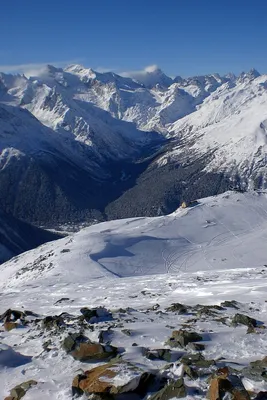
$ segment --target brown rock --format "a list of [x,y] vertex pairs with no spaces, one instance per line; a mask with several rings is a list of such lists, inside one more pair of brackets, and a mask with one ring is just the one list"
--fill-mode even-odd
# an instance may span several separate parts
[[17,328],[18,324],[14,322],[5,322],[4,324],[4,328],[6,331],[10,331],[16,328]]
[[136,390],[139,386],[141,382],[148,375],[144,371],[132,364],[122,360],[113,360],[112,362],[92,369],[81,374],[75,377],[72,384],[72,389],[73,395],[80,395],[84,393],[87,395],[96,394],[114,394],[130,392]]
[[98,359],[96,360],[107,358],[110,356],[115,354],[110,346],[105,346],[110,349],[110,351],[106,351],[104,346],[100,344],[96,343],[80,343],[78,347],[73,351],[72,350],[71,354],[75,360],[76,359],[82,361],[86,361],[92,359]]
[[[228,371],[221,369],[221,377],[219,370],[219,375],[212,379],[210,385],[208,396],[208,400],[222,400],[226,394],[230,394],[232,400],[250,400],[250,396],[244,387],[239,377],[235,375],[228,375]],[[226,376],[227,373],[227,378]]]

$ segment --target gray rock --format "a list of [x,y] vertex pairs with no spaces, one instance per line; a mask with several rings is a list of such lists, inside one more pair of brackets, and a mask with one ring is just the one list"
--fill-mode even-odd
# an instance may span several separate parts
[[235,326],[239,324],[241,324],[250,327],[250,326],[255,327],[257,326],[257,322],[255,319],[243,314],[238,313],[236,314],[235,314],[232,320],[232,324]]
[[146,349],[144,353],[144,356],[149,359],[152,360],[163,360],[167,362],[171,362],[172,355],[171,350],[167,349],[157,349],[149,350],[151,349]]
[[170,307],[166,308],[166,311],[169,312],[174,312],[180,314],[186,314],[188,311],[186,306],[182,304],[178,303],[173,303]]
[[191,342],[197,342],[202,340],[202,336],[198,334],[195,332],[191,332],[184,330],[178,330],[172,332],[171,338],[165,343],[171,347],[185,347]]
[[159,391],[151,396],[149,400],[170,400],[176,398],[182,398],[186,396],[186,389],[185,387],[183,378],[180,378],[175,381],[172,381],[167,384]]

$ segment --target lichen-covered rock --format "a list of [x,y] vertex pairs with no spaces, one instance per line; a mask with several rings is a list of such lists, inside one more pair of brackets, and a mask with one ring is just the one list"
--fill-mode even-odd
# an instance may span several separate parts
[[238,314],[235,314],[232,320],[232,324],[235,326],[239,324],[241,324],[250,327],[250,326],[255,327],[257,326],[257,321],[253,318],[250,317],[246,315],[237,313]]
[[95,361],[109,358],[117,355],[117,348],[109,345],[103,345],[99,343],[92,342],[86,337],[80,334],[71,334],[66,337],[63,342],[62,346],[66,352],[70,354],[74,359],[85,362],[88,361]]
[[113,395],[137,391],[136,390],[151,376],[140,368],[128,362],[121,360],[113,360],[112,362],[92,369],[76,376],[73,381],[72,386],[72,391],[73,395],[80,395],[85,394],[88,396],[92,394],[99,394],[97,395],[108,394]]
[[33,380],[29,380],[29,381],[24,382],[14,387],[10,392],[10,396],[5,399],[19,400],[23,398],[29,389],[33,386],[37,385],[37,382]]
[[172,332],[172,335],[169,340],[165,343],[171,347],[185,347],[191,342],[197,342],[202,340],[202,336],[198,334],[195,332],[191,332],[184,330],[177,330]]
[[150,400],[169,400],[177,398],[182,398],[186,396],[186,389],[185,387],[183,378],[178,378],[177,380],[173,381],[171,381],[164,386],[161,390],[152,395],[149,399]]

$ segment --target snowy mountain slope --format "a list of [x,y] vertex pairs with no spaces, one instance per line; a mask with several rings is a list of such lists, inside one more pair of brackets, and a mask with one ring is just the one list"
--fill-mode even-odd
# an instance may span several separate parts
[[60,238],[61,236],[51,232],[43,230],[25,223],[13,217],[9,214],[5,214],[2,212],[0,212],[0,264],[19,254],[41,245],[42,244]]
[[[186,154],[189,160],[212,152],[212,158],[207,162],[206,171],[224,172],[234,180],[237,176],[242,179],[243,187],[248,187],[251,181],[265,188],[266,170],[266,127],[267,113],[266,109],[267,95],[267,76],[262,76],[255,79],[243,78],[241,82],[235,86],[228,83],[224,84],[206,99],[196,112],[174,123],[170,128],[174,136],[178,137],[181,143],[168,154],[168,158],[179,160],[185,151],[183,143],[187,144]],[[163,163],[168,160],[164,158],[159,161]]]
[[[100,208],[103,210],[109,199],[114,197],[127,182],[120,181],[121,170],[127,170],[127,163],[122,166],[118,161],[97,154],[87,145],[70,137],[63,136],[44,126],[26,110],[13,105],[1,104],[0,109],[0,201],[1,209],[21,219],[41,225],[54,226],[59,222],[66,223],[77,221],[88,221],[102,218]],[[132,177],[136,173],[132,167]],[[118,184],[113,181],[118,178]]]
[[[179,209],[174,213],[167,216],[155,218],[141,218],[112,221],[94,225],[79,232],[74,235],[38,248],[21,256],[19,264],[16,259],[1,266],[1,273],[3,277],[3,285],[7,287],[18,286],[27,282],[55,279],[60,281],[68,279],[77,283],[81,281],[106,277],[113,279],[120,277],[184,271],[190,272],[221,269],[229,269],[237,267],[261,267],[266,261],[265,239],[267,234],[267,195],[255,193],[245,194],[229,192],[222,195],[201,200],[195,207],[186,209]],[[67,269],[72,273],[66,275]]]
[[[120,76],[113,73],[100,73],[76,64],[63,69],[49,65],[36,77],[1,74],[0,104],[2,108],[25,118],[31,114],[36,117],[29,123],[35,133],[25,133],[27,124],[18,121],[10,126],[2,116],[6,132],[17,131],[16,135],[6,135],[1,141],[2,158],[12,160],[8,174],[0,171],[0,179],[4,179],[2,194],[9,204],[1,200],[2,208],[22,219],[38,224],[59,222],[63,223],[110,219],[138,216],[153,216],[169,213],[176,209],[183,200],[187,201],[220,193],[233,187],[252,188],[265,188],[266,174],[265,162],[266,78],[254,70],[236,77],[230,74],[222,78],[217,74],[188,78],[167,79],[163,72],[155,68],[145,72],[142,79]],[[32,157],[42,169],[38,174],[45,183],[45,190],[53,206],[41,205],[40,209],[49,209],[48,213],[36,216],[33,201],[24,200],[15,202],[10,183],[13,175],[18,183],[23,177],[15,166],[17,159],[25,163],[23,168],[29,171]],[[19,125],[24,126],[23,132],[19,133]]]
[[[97,361],[83,362],[75,359],[61,347],[63,340],[74,332],[81,332],[93,341],[100,341],[118,347],[121,358],[141,367],[145,371],[175,379],[183,376],[188,400],[193,398],[206,399],[209,386],[209,376],[219,368],[226,366],[233,368],[232,373],[239,376],[253,399],[260,390],[267,390],[266,380],[262,378],[260,364],[258,373],[248,373],[249,362],[264,359],[267,350],[266,315],[266,265],[267,253],[265,243],[267,232],[267,195],[255,193],[245,194],[230,192],[223,195],[200,200],[198,205],[187,209],[180,209],[168,216],[156,218],[144,218],[105,222],[91,227],[69,237],[43,245],[0,266],[1,280],[0,313],[10,309],[31,311],[40,315],[27,317],[27,325],[18,319],[18,327],[8,332],[1,325],[0,368],[0,395],[2,399],[18,384],[33,379],[38,383],[25,394],[25,399],[72,400],[71,382],[77,374],[100,365]],[[205,346],[201,354],[193,348],[179,346],[171,347],[166,343],[175,328],[198,333],[203,339],[197,343]],[[102,306],[110,310],[112,316],[82,320],[81,308],[85,307],[92,308]],[[146,350],[155,351],[161,349],[170,350],[172,365],[165,359],[145,357]],[[198,357],[200,368],[193,362],[188,364],[198,374],[185,375],[182,357]],[[248,316],[255,319],[257,325],[253,328],[240,323],[233,325],[236,314]],[[61,315],[62,322],[49,327],[50,316]],[[138,399],[149,399],[145,395],[133,396]],[[101,359],[101,365],[107,361]]]

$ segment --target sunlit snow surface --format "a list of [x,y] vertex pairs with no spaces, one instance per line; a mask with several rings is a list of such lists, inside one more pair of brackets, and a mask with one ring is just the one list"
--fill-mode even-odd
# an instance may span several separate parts
[[[124,358],[140,363],[150,369],[161,366],[164,362],[149,361],[142,356],[140,346],[162,348],[174,327],[178,328],[189,318],[171,313],[143,312],[157,303],[162,311],[176,301],[189,305],[202,304],[218,304],[222,301],[234,299],[241,302],[239,310],[267,324],[267,267],[267,198],[265,194],[249,193],[229,193],[202,200],[194,208],[180,209],[168,216],[155,218],[138,218],[104,223],[87,228],[76,234],[24,254],[0,266],[1,280],[0,313],[9,308],[28,309],[43,315],[59,314],[65,311],[78,316],[81,307],[104,306],[112,310],[129,307],[133,308],[131,316],[137,318],[135,323],[129,321],[124,327],[134,331],[134,335],[130,337],[123,335],[119,329],[115,329],[111,344],[125,348]],[[14,385],[30,379],[36,379],[40,384],[27,393],[24,400],[66,399],[71,400],[71,382],[79,368],[88,369],[91,364],[82,364],[65,354],[58,344],[48,353],[42,351],[42,337],[32,339],[27,327],[8,332],[0,331],[1,346],[10,346],[9,350],[13,363],[7,365],[6,361],[1,362],[1,347],[0,352],[0,398],[4,397]],[[204,332],[206,348],[204,354],[207,359],[223,357],[244,366],[251,360],[262,358],[267,355],[267,335],[264,331],[259,335],[246,335],[246,327],[231,328],[208,319],[197,321],[193,328],[199,332]],[[67,302],[55,303],[62,298],[70,298]],[[89,333],[90,338],[96,339],[97,332]],[[229,309],[228,316],[232,315],[237,310]],[[131,347],[133,342],[139,345],[135,348]],[[258,387],[267,389],[261,382]],[[247,386],[254,384],[246,381]]]

